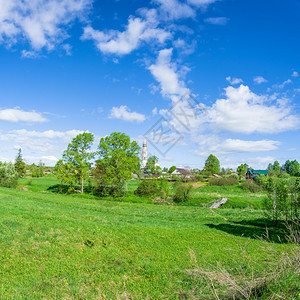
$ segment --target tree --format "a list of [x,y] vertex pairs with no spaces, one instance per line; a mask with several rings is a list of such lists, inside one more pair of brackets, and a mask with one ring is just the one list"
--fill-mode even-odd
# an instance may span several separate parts
[[216,174],[220,172],[220,165],[219,161],[215,155],[210,154],[206,160],[205,162],[204,171],[210,174]]
[[171,166],[168,172],[170,174],[171,174],[176,170],[176,166]]
[[68,146],[66,150],[64,151],[62,160],[58,161],[56,165],[56,169],[58,176],[58,178],[64,182],[73,183],[75,179],[81,186],[81,194],[84,190],[84,180],[89,177],[90,172],[91,164],[90,160],[94,158],[95,154],[90,151],[94,140],[94,135],[91,133],[83,133],[76,136]]
[[101,138],[98,149],[99,149],[99,158],[96,162],[96,170],[93,172],[98,181],[100,187],[110,188],[110,192],[115,195],[124,194],[125,192],[124,186],[126,185],[126,182],[132,178],[132,174],[138,171],[140,164],[139,154],[140,148],[136,141],[130,141],[130,137],[123,133],[115,132],[104,138]]
[[297,160],[291,161],[287,160],[283,166],[283,168],[286,172],[292,176],[300,176],[300,165],[298,161]]
[[18,173],[15,168],[14,166],[15,165],[10,162],[8,163],[4,163],[0,162],[0,186],[10,188],[16,188],[18,181]]
[[237,167],[237,171],[240,178],[242,178],[246,173],[248,168],[249,168],[248,164],[244,163]]
[[150,156],[147,161],[147,163],[145,167],[146,170],[150,170],[151,172],[151,174],[161,174],[161,169],[158,165],[158,158],[155,156]]
[[26,173],[26,164],[23,160],[21,150],[20,148],[18,151],[18,153],[16,157],[14,166],[17,172],[19,177],[23,177]]

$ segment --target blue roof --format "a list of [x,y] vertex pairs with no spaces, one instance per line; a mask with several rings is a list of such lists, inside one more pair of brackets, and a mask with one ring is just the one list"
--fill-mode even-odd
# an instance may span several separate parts
[[267,175],[268,174],[268,170],[260,170],[248,169],[249,172],[253,175],[254,174]]

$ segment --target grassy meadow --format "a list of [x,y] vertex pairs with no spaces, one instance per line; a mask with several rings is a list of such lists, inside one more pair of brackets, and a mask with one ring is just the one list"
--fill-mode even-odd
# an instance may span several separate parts
[[[109,198],[98,199],[89,195],[61,195],[52,192],[50,187],[59,182],[52,176],[37,179],[24,178],[20,181],[18,190],[0,188],[0,299],[164,299],[248,299],[277,299],[297,299],[299,292],[297,281],[299,276],[295,258],[299,250],[297,246],[285,243],[283,227],[274,227],[266,222],[260,209],[264,193],[256,194],[247,193],[238,186],[223,187],[203,186],[195,189],[193,199],[184,205],[154,204],[151,199],[143,199],[134,195],[133,191],[137,185],[136,180],[130,183],[127,197],[113,200]],[[221,197],[228,197],[230,201],[221,209],[210,210],[204,204]],[[268,238],[260,239],[265,233],[268,225]]]

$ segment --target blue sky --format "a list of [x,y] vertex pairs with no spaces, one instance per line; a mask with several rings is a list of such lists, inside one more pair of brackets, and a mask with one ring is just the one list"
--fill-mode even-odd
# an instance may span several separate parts
[[13,161],[21,146],[24,159],[29,163],[38,163],[40,159],[48,165],[54,165],[72,138],[81,132],[88,131],[95,134],[95,149],[100,138],[114,131],[124,132],[140,143],[147,137],[149,146],[148,153],[159,156],[161,167],[174,165],[202,168],[207,157],[211,153],[217,156],[224,167],[234,167],[245,161],[254,168],[263,168],[276,159],[282,164],[288,159],[300,159],[299,151],[300,99],[300,23],[299,19],[300,1],[216,0],[155,0],[151,1],[131,0],[93,0],[0,0],[0,161]]

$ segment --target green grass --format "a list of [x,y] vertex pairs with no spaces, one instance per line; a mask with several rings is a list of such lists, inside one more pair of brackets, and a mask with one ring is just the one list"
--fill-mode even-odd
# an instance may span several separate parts
[[[209,268],[220,263],[229,270],[234,270],[245,263],[245,253],[249,262],[255,267],[254,275],[259,276],[276,264],[276,259],[281,253],[290,251],[293,247],[285,243],[279,243],[278,234],[282,239],[283,229],[272,227],[263,220],[261,211],[249,209],[228,209],[212,210],[196,206],[161,205],[92,199],[55,194],[47,191],[48,187],[56,183],[55,178],[40,178],[32,180],[28,191],[0,188],[0,298],[29,299],[49,299],[60,298],[77,299],[114,298],[127,299],[171,299],[197,297],[201,299],[211,299],[211,293],[196,276],[191,276],[189,270],[195,269],[195,256],[197,260],[197,267]],[[295,296],[295,275],[290,275],[282,292]],[[269,225],[270,242],[261,241],[256,237],[264,234],[266,225]],[[215,187],[206,187],[199,193],[218,193]],[[220,193],[238,193],[237,188],[219,189]],[[133,181],[130,186],[132,192],[137,183]]]

